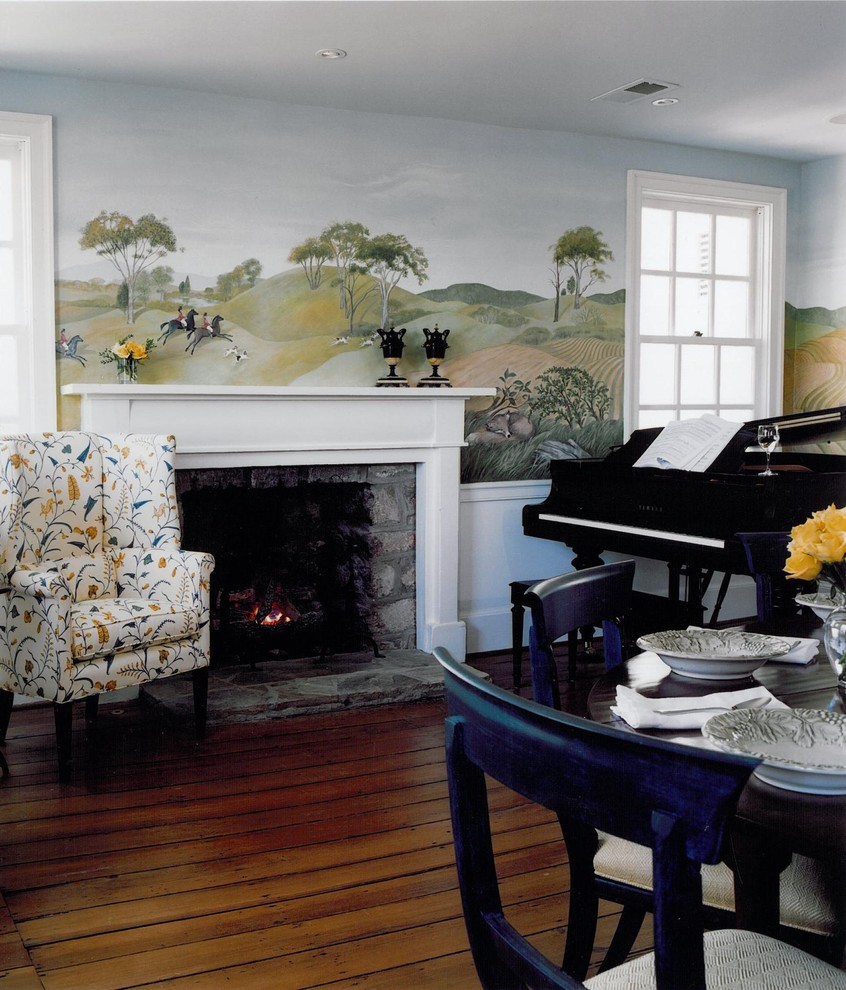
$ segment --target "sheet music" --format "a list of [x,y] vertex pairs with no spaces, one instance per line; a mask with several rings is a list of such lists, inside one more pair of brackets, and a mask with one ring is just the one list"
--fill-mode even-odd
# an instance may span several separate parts
[[635,463],[633,467],[653,467],[701,472],[705,472],[742,427],[743,423],[733,423],[712,414],[706,414],[698,418],[670,422]]

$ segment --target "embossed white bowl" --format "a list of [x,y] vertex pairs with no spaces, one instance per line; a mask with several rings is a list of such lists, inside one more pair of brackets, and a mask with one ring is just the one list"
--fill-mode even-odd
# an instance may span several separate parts
[[734,680],[747,678],[769,659],[784,655],[790,650],[790,643],[775,637],[734,630],[687,629],[662,631],[642,636],[636,642],[641,649],[654,652],[676,673],[685,677],[706,680]]

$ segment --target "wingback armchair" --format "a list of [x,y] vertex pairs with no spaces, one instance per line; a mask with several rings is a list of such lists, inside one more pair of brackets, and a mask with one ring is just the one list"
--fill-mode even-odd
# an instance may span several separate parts
[[201,739],[205,731],[209,654],[209,583],[215,560],[207,553],[182,551],[174,472],[175,442],[173,436],[135,435],[108,437],[82,431],[0,437],[0,740],[4,740],[15,693],[54,702],[60,778],[66,781],[70,776],[72,702],[86,698],[86,717],[95,717],[99,694],[185,672],[193,672],[196,731]]

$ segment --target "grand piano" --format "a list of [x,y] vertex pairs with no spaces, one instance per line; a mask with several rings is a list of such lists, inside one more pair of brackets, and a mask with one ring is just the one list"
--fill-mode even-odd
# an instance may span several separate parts
[[[846,504],[846,455],[823,452],[833,438],[846,439],[846,406],[831,409],[746,422],[705,473],[633,466],[661,432],[660,428],[635,431],[627,442],[602,459],[554,460],[550,463],[552,486],[546,501],[523,507],[523,530],[526,535],[565,543],[574,553],[574,566],[578,569],[602,563],[601,552],[607,551],[668,562],[668,599],[671,614],[678,605],[678,621],[703,622],[702,599],[715,571],[725,575],[710,622],[715,622],[731,575],[749,573],[736,532],[788,531],[815,511],[833,503]],[[772,476],[760,476],[765,464],[763,452],[757,446],[757,426],[765,421],[778,423],[782,448],[771,456]],[[802,446],[816,445],[814,452],[802,451]]]

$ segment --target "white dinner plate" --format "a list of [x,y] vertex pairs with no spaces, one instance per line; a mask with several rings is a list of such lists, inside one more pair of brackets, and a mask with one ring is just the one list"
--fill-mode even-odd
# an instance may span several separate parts
[[804,709],[761,709],[757,710],[736,710],[719,714],[707,721],[702,730],[704,736],[722,751],[760,758],[762,762],[753,773],[762,780],[781,789],[818,794],[846,794],[846,714]]
[[789,652],[791,644],[780,638],[734,630],[687,629],[657,632],[642,636],[636,642],[641,648],[658,654],[664,663],[680,676],[704,680],[734,680],[747,678],[769,659],[781,656]]

